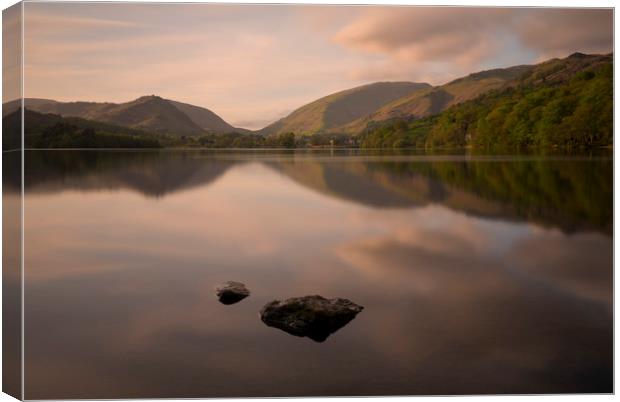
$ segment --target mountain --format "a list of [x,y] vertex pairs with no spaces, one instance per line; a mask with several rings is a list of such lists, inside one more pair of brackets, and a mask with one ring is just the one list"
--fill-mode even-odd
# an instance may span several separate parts
[[245,129],[233,127],[216,114],[210,110],[205,108],[185,103],[169,100],[169,102],[186,115],[196,124],[208,133],[229,133],[233,132],[246,133],[250,133],[253,131]]
[[[83,102],[60,102],[46,99],[26,98],[25,103],[25,108],[42,113],[50,113],[66,117],[77,117],[160,134],[195,136],[207,133],[226,133],[236,131],[244,132],[248,130],[237,129],[227,123],[221,118],[208,109],[180,102],[165,99],[151,94],[129,102],[117,104],[113,103]],[[18,107],[18,103],[14,101],[4,105],[3,116]]]
[[[3,103],[2,108],[2,116],[4,117],[14,112],[21,107],[21,101],[18,99],[14,100]],[[52,103],[56,103],[56,101],[48,99],[32,98],[26,98],[26,103],[29,108],[37,107],[44,104]]]
[[300,135],[329,131],[349,123],[372,113],[386,104],[402,97],[432,87],[428,84],[424,83],[400,82],[379,82],[338,92],[319,99],[296,110],[286,117],[260,130],[259,133],[268,136],[291,132]]
[[[269,141],[286,133],[294,133],[298,138],[289,138],[294,144],[299,144],[300,136],[311,135],[304,140],[316,146],[332,144],[353,145],[358,142],[358,135],[398,121],[401,132],[398,142],[391,134],[385,140],[375,138],[365,141],[367,146],[411,146],[425,143],[430,131],[437,132],[436,120],[426,120],[434,116],[447,116],[447,112],[472,107],[470,102],[489,102],[489,94],[502,93],[517,103],[524,94],[505,94],[510,89],[539,87],[552,88],[565,84],[583,71],[595,69],[599,66],[612,63],[612,55],[589,55],[576,53],[564,59],[554,59],[534,65],[523,65],[477,72],[439,86],[409,82],[379,82],[349,89],[326,96],[299,108],[287,116],[255,132],[233,127],[208,109],[151,95],[126,103],[62,102],[46,99],[26,98],[25,109],[67,117],[75,117],[143,131],[150,134],[163,134],[175,140],[162,145],[167,146],[205,146],[216,143],[245,144],[249,146],[266,143],[256,138],[260,135]],[[464,137],[456,141],[448,133],[451,129],[445,128],[443,139],[435,144],[464,144]],[[541,119],[536,109],[533,116],[513,115],[510,122],[513,126],[530,118]],[[20,107],[18,101],[4,103],[3,117]],[[474,126],[480,123],[467,120],[465,128],[459,128],[470,136],[475,135]],[[601,86],[598,90],[608,94],[605,79],[596,80]],[[592,102],[608,107],[607,101],[593,98]],[[590,131],[591,144],[602,142],[593,138],[598,134]],[[410,135],[401,130],[406,126],[418,134]],[[592,121],[593,116],[582,115],[580,121]],[[238,133],[221,141],[216,136],[225,136],[234,132]],[[579,122],[576,116],[572,125],[576,127]],[[575,88],[574,98],[582,94]],[[605,125],[602,120],[596,123],[597,127]],[[444,128],[454,124],[445,121]],[[197,137],[209,137],[204,142]],[[410,122],[419,121],[413,128]],[[569,103],[576,107],[573,98]],[[388,128],[386,133],[396,128]]]
[[[419,119],[437,114],[453,106],[476,98],[490,91],[525,84],[550,84],[567,80],[578,72],[611,60],[611,56],[597,55],[588,55],[580,53],[575,53],[564,59],[553,59],[534,65],[521,65],[478,72],[452,81],[443,85],[416,92],[398,99],[382,107],[375,112],[354,121],[340,128],[344,133],[355,134],[360,133],[368,124],[398,118]],[[544,75],[546,81],[541,81]]]
[[363,130],[369,123],[407,116],[407,117],[420,118],[436,114],[454,105],[476,97],[488,91],[502,87],[530,70],[532,66],[523,65],[502,69],[496,69],[475,73],[452,81],[444,85],[426,88],[395,100],[385,105],[373,113],[362,117],[340,128],[345,133],[356,134]]
[[522,85],[525,84],[560,84],[568,81],[573,78],[576,74],[586,70],[593,70],[597,69],[601,66],[613,63],[613,54],[597,55],[599,54],[585,54],[577,52],[565,58],[556,58],[545,61],[535,65],[526,73],[519,77],[518,83]]
[[81,102],[54,102],[33,104],[28,98],[26,102],[26,108],[42,113],[51,113],[66,117],[77,117],[151,132],[178,135],[199,135],[203,133],[202,128],[192,121],[189,117],[168,101],[158,96],[143,96],[133,101],[119,104],[109,103]]
[[416,114],[410,110],[382,120],[374,116],[360,135],[360,146],[368,148],[418,147],[425,148],[448,147],[497,147],[510,148],[533,147],[595,147],[613,145],[613,55],[586,55],[577,53],[563,59],[555,59],[523,69],[522,73],[495,89],[486,91],[473,98],[449,106],[439,113]]
[[[505,68],[494,69],[473,73],[439,86],[434,86],[404,82],[388,82],[371,84],[339,92],[319,99],[296,110],[288,116],[260,130],[260,134],[271,135],[292,132],[298,134],[334,133],[356,135],[362,132],[369,125],[400,118],[419,119],[436,115],[452,107],[476,98],[491,91],[527,84],[552,84],[569,78],[578,72],[607,61],[610,56],[590,55],[576,53],[564,59],[554,59],[535,65],[521,65]],[[539,82],[543,75],[547,81]]]

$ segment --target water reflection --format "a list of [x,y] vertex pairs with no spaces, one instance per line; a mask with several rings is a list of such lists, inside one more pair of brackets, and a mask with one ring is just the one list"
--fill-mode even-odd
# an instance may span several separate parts
[[66,151],[28,151],[25,185],[29,190],[37,192],[55,192],[73,189],[82,191],[115,190],[127,189],[139,192],[147,197],[162,197],[175,192],[211,183],[227,170],[235,162],[220,161],[202,157],[198,154],[178,152],[144,152]]
[[2,208],[2,312],[3,319],[2,336],[3,353],[2,358],[2,373],[3,391],[17,398],[21,398],[22,380],[22,361],[21,357],[22,343],[22,325],[21,248],[22,244],[21,239],[22,234],[21,225],[22,200],[21,186],[22,156],[20,150],[2,152],[2,177],[3,181]]
[[479,216],[512,220],[529,220],[571,232],[588,229],[597,230],[612,235],[612,159],[608,157],[566,158],[521,157],[492,159],[484,158],[441,157],[426,159],[385,157],[371,158],[360,155],[344,160],[311,154],[219,154],[211,152],[181,152],[29,151],[24,185],[31,192],[52,192],[72,189],[84,191],[129,189],[150,197],[162,197],[172,193],[212,183],[233,166],[256,161],[287,176],[299,184],[326,195],[377,208],[407,208],[439,203],[456,210]]
[[[54,152],[27,152],[25,211],[26,237],[26,398],[99,398],[506,393],[612,392],[612,315],[611,160],[602,158],[568,159],[450,160],[282,154],[138,153]],[[322,344],[311,342],[265,326],[256,315],[266,303],[306,294],[348,298],[365,307],[365,311]],[[253,295],[232,307],[213,302],[213,286],[233,278],[246,284]]]

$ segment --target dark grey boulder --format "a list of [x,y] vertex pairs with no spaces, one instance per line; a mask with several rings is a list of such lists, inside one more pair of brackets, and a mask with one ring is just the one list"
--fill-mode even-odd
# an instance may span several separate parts
[[260,312],[261,319],[266,325],[280,329],[292,335],[309,338],[317,342],[323,342],[333,333],[346,325],[362,311],[363,307],[358,305],[347,299],[340,298],[328,299],[318,295],[292,298],[283,301],[275,300],[265,305]]
[[220,284],[215,287],[216,294],[222,304],[230,305],[238,302],[249,296],[250,292],[243,283],[230,281]]

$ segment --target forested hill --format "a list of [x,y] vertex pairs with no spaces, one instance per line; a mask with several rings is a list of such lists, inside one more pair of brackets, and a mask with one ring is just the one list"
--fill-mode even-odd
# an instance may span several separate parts
[[474,99],[455,105],[436,115],[417,120],[405,117],[368,125],[360,137],[360,146],[367,148],[388,148],[411,147],[425,148],[473,146],[482,148],[549,147],[591,147],[610,146],[613,142],[613,67],[612,56],[585,55],[577,53],[565,59],[555,59],[538,65],[521,76],[512,84],[500,89],[490,91]]
[[[140,130],[74,117],[65,118],[58,115],[39,113],[25,108],[24,113],[25,128],[24,133],[24,141],[26,148],[157,148],[161,146],[159,141],[151,135]],[[3,117],[2,123],[3,135],[3,149],[19,148],[21,140],[20,134],[21,126],[21,109],[17,109]]]

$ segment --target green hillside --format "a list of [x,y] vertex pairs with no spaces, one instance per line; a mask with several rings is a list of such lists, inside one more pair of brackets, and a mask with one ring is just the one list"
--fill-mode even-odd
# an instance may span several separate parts
[[378,82],[335,93],[319,99],[296,110],[286,117],[258,131],[260,134],[268,136],[291,132],[299,136],[315,134],[321,132],[331,131],[374,112],[386,104],[404,96],[429,87],[430,84],[405,82]]
[[393,101],[385,105],[372,114],[363,117],[341,127],[340,131],[352,134],[356,134],[363,130],[369,123],[404,117],[422,118],[439,113],[449,107],[474,98],[484,93],[494,89],[500,88],[532,68],[531,66],[516,66],[511,68],[490,70],[472,74],[437,87],[430,87]]
[[396,118],[383,122],[371,122],[361,135],[360,145],[367,148],[422,147],[428,148],[472,146],[486,148],[509,147],[587,147],[612,145],[613,139],[613,69],[611,56],[591,56],[576,54],[565,59],[548,61],[523,72],[519,77],[502,87],[482,94],[474,99],[457,104],[436,115],[416,120],[414,115]]

